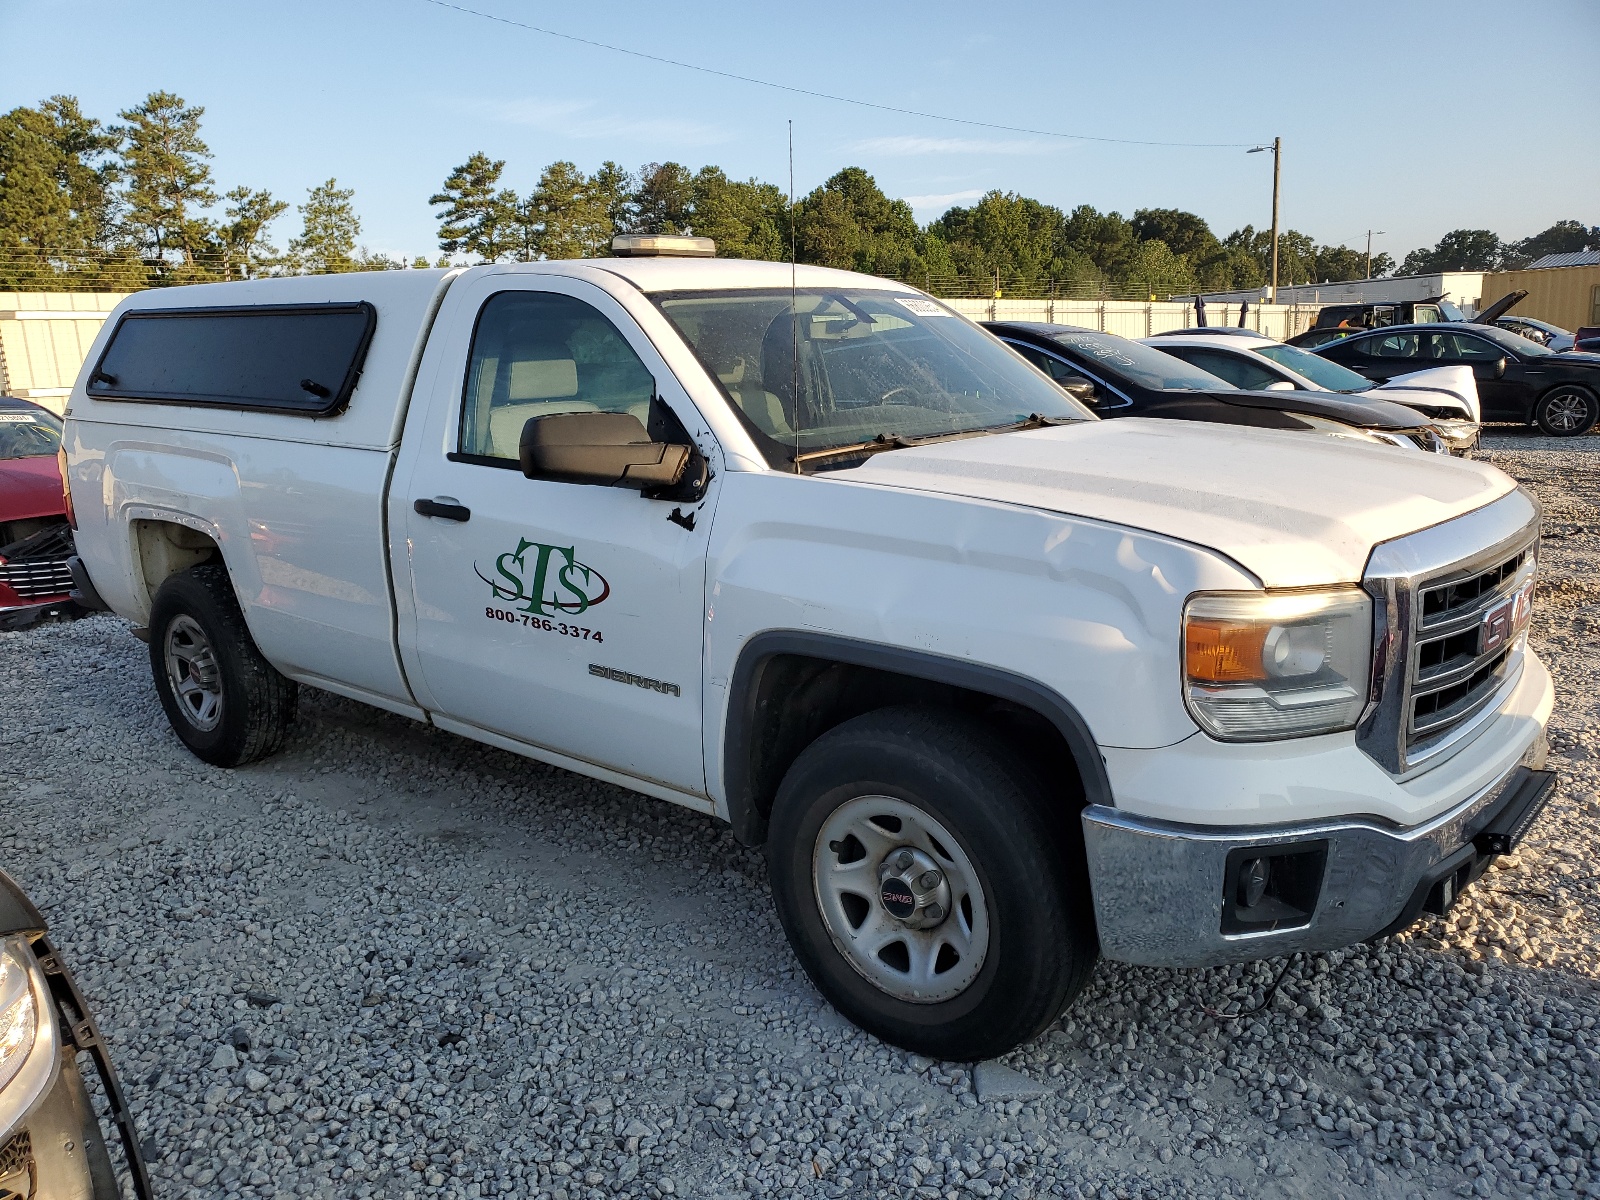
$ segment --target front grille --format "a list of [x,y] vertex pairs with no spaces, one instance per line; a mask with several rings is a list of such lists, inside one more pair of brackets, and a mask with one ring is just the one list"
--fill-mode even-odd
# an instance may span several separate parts
[[70,529],[63,521],[0,549],[0,582],[8,585],[24,600],[45,599],[68,594],[74,586],[67,560],[75,551]]
[[1423,586],[1419,591],[1408,677],[1409,708],[1406,741],[1408,752],[1437,743],[1483,708],[1495,695],[1519,653],[1520,625],[1526,614],[1526,594],[1536,568],[1532,545],[1518,549],[1490,566]]

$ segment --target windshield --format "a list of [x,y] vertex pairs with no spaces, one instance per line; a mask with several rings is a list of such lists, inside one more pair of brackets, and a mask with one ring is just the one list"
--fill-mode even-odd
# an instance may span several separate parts
[[1256,353],[1302,376],[1324,390],[1349,394],[1368,390],[1375,386],[1373,382],[1351,370],[1297,347],[1277,344],[1266,346],[1252,347]]
[[1446,300],[1439,300],[1438,305],[1439,309],[1446,321],[1458,322],[1468,320],[1460,309],[1452,303]]
[[1090,413],[999,341],[941,305],[927,298],[854,289],[758,290],[672,293],[653,297],[727,394],[773,466],[790,467],[796,456],[886,438],[916,439],[1005,427],[1038,416],[1052,420],[1093,420]]
[[45,410],[17,410],[0,408],[0,460],[55,455],[61,439],[61,422]]
[[1052,330],[1049,335],[1051,341],[1074,352],[1088,369],[1102,368],[1106,373],[1121,377],[1137,385],[1154,390],[1239,390],[1231,383],[1165,352],[1116,335],[1088,330]]
[[1495,325],[1485,325],[1473,324],[1472,332],[1486,338],[1508,352],[1524,358],[1552,356],[1555,352],[1543,345]]

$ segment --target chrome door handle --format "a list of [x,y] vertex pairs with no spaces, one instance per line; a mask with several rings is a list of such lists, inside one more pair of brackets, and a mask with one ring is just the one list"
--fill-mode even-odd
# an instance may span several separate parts
[[470,519],[470,508],[450,500],[434,499],[417,499],[414,503],[414,512],[424,516],[464,523]]

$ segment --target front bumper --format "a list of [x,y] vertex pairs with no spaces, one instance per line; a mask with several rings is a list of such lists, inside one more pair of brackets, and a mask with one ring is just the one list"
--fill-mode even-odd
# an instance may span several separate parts
[[75,1052],[69,1047],[62,1052],[54,1082],[18,1125],[0,1133],[0,1197],[69,1197],[78,1200],[117,1200],[119,1193],[107,1147],[78,1066]]
[[[1248,827],[1193,826],[1140,817],[1097,804],[1084,810],[1083,826],[1102,951],[1108,958],[1148,966],[1195,967],[1251,960],[1305,950],[1330,950],[1401,930],[1428,909],[1441,912],[1501,853],[1508,852],[1531,824],[1553,788],[1554,776],[1542,770],[1546,745],[1542,737],[1512,770],[1463,802],[1417,827],[1397,828],[1367,817]],[[1242,919],[1237,893],[1243,863],[1288,854],[1300,874],[1289,902],[1261,908],[1258,920]]]

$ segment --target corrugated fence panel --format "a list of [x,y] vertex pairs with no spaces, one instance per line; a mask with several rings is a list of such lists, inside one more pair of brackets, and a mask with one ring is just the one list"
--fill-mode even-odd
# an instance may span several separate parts
[[32,399],[58,412],[63,408],[71,388],[107,313],[125,296],[121,293],[0,293],[0,387],[10,394]]

